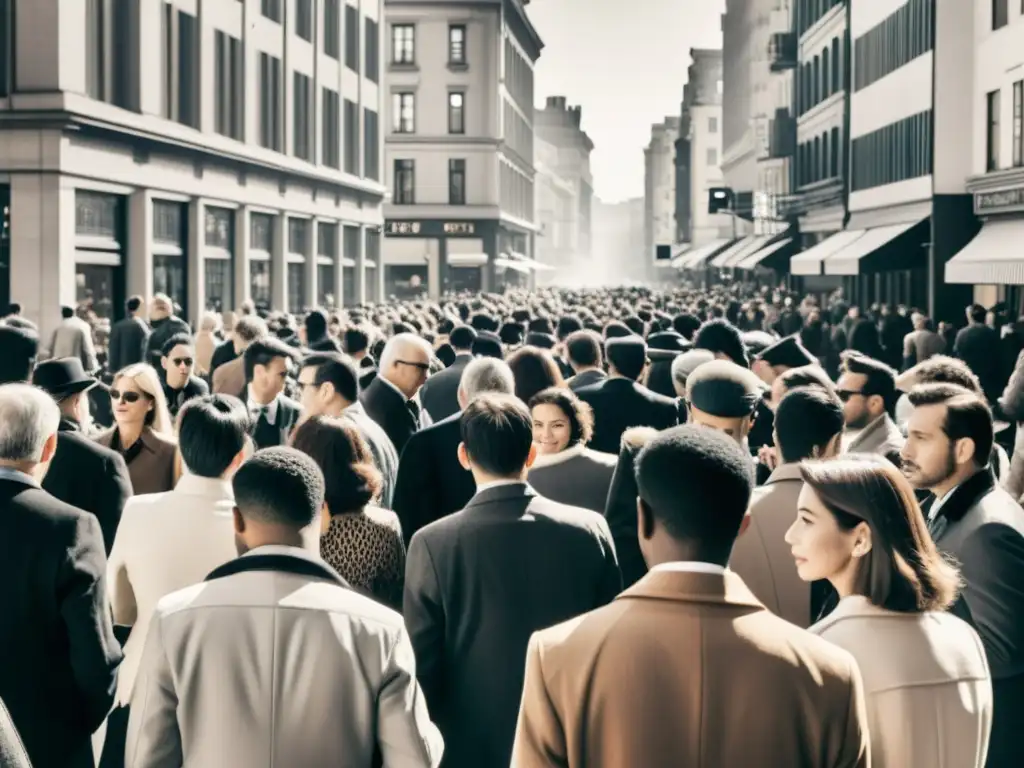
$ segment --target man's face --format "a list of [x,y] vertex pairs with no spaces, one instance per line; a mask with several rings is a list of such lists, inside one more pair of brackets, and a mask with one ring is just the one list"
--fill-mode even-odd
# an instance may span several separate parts
[[868,403],[868,397],[863,393],[867,383],[867,375],[843,372],[837,383],[837,392],[844,405],[844,413],[846,426],[850,429],[863,429],[877,416]]
[[321,394],[322,387],[316,387],[315,380],[318,368],[309,366],[302,369],[298,378],[298,384],[301,394],[300,400],[304,412],[311,417],[322,413],[326,404]]
[[286,359],[281,357],[275,357],[266,365],[256,365],[254,369],[253,383],[258,393],[265,402],[269,402],[283,391],[288,371],[288,363]]
[[194,370],[194,352],[190,345],[180,344],[174,347],[166,357],[162,358],[162,365],[165,371],[167,383],[173,389],[182,389],[188,381]]
[[388,380],[398,388],[408,398],[412,398],[426,381],[429,375],[429,361],[426,351],[417,346],[411,346],[401,351],[387,375]]
[[943,430],[946,417],[946,407],[942,404],[918,406],[914,409],[908,422],[908,436],[901,453],[903,474],[915,488],[928,489],[938,486],[955,473],[957,469],[953,443]]

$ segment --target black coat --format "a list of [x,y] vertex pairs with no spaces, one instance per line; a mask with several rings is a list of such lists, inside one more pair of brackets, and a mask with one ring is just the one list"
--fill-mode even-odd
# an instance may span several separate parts
[[128,317],[117,322],[112,326],[108,346],[108,359],[107,368],[114,374],[129,365],[147,360],[146,355],[146,350],[151,331],[147,323],[142,319],[135,317]]
[[124,506],[133,493],[129,471],[123,458],[118,452],[97,443],[78,431],[77,426],[68,420],[61,420],[57,449],[42,484],[43,489],[61,501],[95,515],[100,523],[106,553],[110,552]]
[[999,350],[999,336],[995,330],[985,325],[973,324],[957,332],[953,349],[953,354],[967,364],[978,377],[985,395],[991,403],[996,402],[1006,383]]
[[463,372],[468,364],[474,357],[468,353],[459,353],[450,367],[430,377],[420,390],[420,400],[427,412],[435,423],[447,418],[460,410],[457,395]]
[[645,426],[660,430],[677,425],[680,421],[680,405],[678,401],[655,393],[629,379],[614,377],[577,390],[576,394],[592,407],[594,414],[594,434],[587,446],[592,449],[608,453],[618,454],[623,433],[628,427]]
[[406,546],[416,531],[432,522],[462,509],[469,501],[477,489],[471,472],[464,469],[458,461],[457,450],[461,441],[460,424],[461,413],[457,413],[429,427],[412,435],[401,455],[392,507],[401,523]]
[[291,433],[298,421],[301,413],[301,405],[297,402],[281,394],[278,399],[277,412],[273,426],[262,416],[254,422],[252,429],[252,436],[257,449],[286,445]]
[[375,377],[360,396],[360,401],[368,415],[382,427],[395,447],[400,457],[410,437],[417,431],[418,425],[407,405],[407,399],[395,388],[387,382]]
[[238,357],[235,349],[233,340],[230,339],[217,345],[212,354],[211,358],[210,369],[206,377],[212,382],[214,372],[219,366],[232,361]]
[[0,479],[0,609],[3,613],[0,634],[0,697],[7,707],[36,768],[94,768],[91,736],[105,719],[115,698],[116,669],[123,655],[113,633],[105,589],[106,562],[101,529],[95,517],[54,498],[25,478],[6,476]]
[[654,434],[650,429],[629,430],[623,437],[619,458],[610,483],[605,513],[605,517],[614,541],[621,571],[624,589],[628,589],[645,575],[648,569],[639,546],[638,538],[637,507],[638,488],[635,475],[635,463],[640,450]]
[[191,375],[189,380],[181,390],[174,390],[169,387],[164,377],[163,384],[163,389],[171,417],[175,419],[182,408],[189,400],[208,395],[210,391],[209,385],[200,377]]

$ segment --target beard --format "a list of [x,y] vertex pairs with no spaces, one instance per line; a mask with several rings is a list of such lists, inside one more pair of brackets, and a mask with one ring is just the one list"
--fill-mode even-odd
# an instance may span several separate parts
[[955,473],[956,469],[956,463],[953,446],[950,444],[944,465],[928,471],[913,463],[905,460],[902,463],[902,472],[907,479],[916,489],[929,489],[939,485]]

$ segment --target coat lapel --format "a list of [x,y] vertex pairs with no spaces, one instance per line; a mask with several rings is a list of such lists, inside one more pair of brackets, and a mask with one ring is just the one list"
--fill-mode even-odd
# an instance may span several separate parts
[[950,525],[960,521],[979,501],[996,487],[994,476],[990,468],[978,472],[955,489],[947,500],[941,505],[935,518],[929,522],[929,530],[934,541],[938,542]]

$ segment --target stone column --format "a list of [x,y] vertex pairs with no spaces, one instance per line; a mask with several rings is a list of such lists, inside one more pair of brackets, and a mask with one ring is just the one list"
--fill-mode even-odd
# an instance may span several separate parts
[[205,239],[205,204],[201,198],[194,198],[188,205],[187,241],[185,247],[188,312],[193,329],[199,329],[201,319],[206,307],[205,284],[205,261],[204,257]]
[[251,284],[248,257],[250,246],[250,222],[249,209],[245,206],[240,206],[235,212],[233,227],[233,237],[232,241],[234,273],[233,278],[233,307],[227,308],[237,311],[242,304],[251,298]]
[[288,311],[287,247],[288,241],[288,219],[285,213],[281,212],[274,219],[271,259],[271,305],[275,310]]
[[306,246],[305,293],[304,301],[307,307],[312,308],[318,307],[318,279],[319,231],[320,221],[313,217],[309,223],[309,235]]
[[148,302],[152,297],[154,289],[152,244],[153,240],[153,217],[152,196],[148,190],[139,190],[131,194],[127,200],[127,244],[123,255],[126,275],[128,295],[140,295]]
[[365,264],[366,258],[366,239],[367,231],[366,227],[360,226],[359,229],[360,235],[358,239],[358,250],[354,257],[356,263],[355,268],[355,277],[356,281],[355,296],[355,300],[358,305],[366,302],[368,297],[368,289],[367,285]]

